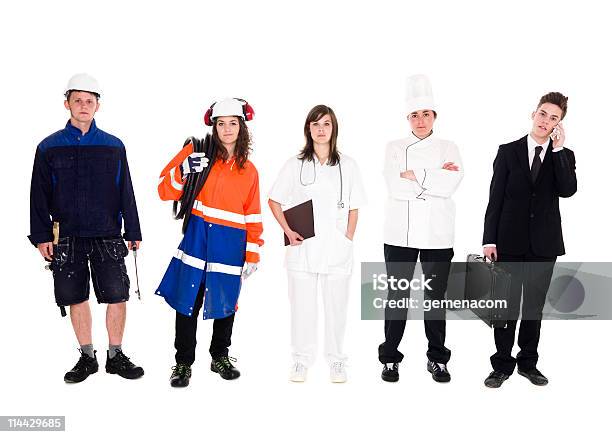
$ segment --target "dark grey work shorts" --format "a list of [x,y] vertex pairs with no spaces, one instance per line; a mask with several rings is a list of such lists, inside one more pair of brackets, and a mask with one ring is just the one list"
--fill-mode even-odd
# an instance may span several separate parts
[[130,284],[124,260],[128,253],[128,249],[124,241],[119,237],[103,238],[65,237],[59,239],[58,244],[53,246],[53,260],[51,266],[53,273],[55,298],[58,306],[67,306],[84,302],[89,299],[90,287],[90,267],[91,269],[91,278],[98,303],[116,303],[128,301]]

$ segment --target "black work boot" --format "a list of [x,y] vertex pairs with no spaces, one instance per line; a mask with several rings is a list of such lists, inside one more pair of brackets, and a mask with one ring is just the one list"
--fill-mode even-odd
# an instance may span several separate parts
[[190,379],[192,373],[191,366],[186,364],[177,363],[176,366],[172,366],[172,373],[170,379],[170,383],[172,387],[185,387],[189,385]]
[[518,374],[527,378],[531,383],[535,385],[542,386],[547,385],[549,381],[537,368],[533,367],[534,368],[528,370],[518,369]]
[[395,382],[399,381],[399,368],[398,363],[385,363],[381,374],[381,378],[387,382]]
[[500,371],[494,370],[489,375],[484,382],[485,386],[492,388],[498,388],[502,385],[504,381],[508,379],[510,375],[504,373]]
[[107,350],[106,372],[112,374],[117,374],[122,377],[128,379],[137,379],[144,375],[144,372],[142,368],[133,364],[130,360],[120,349],[115,349],[116,353],[113,359],[109,358],[109,353]]
[[452,379],[446,365],[443,363],[437,363],[428,359],[427,365],[427,369],[432,375],[433,380],[437,382],[448,382]]
[[235,361],[237,359],[226,356],[221,356],[211,361],[211,371],[219,374],[223,379],[230,380],[237,379],[240,375],[240,371],[232,365],[231,361]]
[[90,375],[98,371],[98,364],[96,356],[96,351],[94,351],[94,356],[93,358],[88,355],[79,349],[81,356],[75,366],[71,370],[66,373],[64,377],[64,381],[68,383],[76,383],[81,382],[87,378]]

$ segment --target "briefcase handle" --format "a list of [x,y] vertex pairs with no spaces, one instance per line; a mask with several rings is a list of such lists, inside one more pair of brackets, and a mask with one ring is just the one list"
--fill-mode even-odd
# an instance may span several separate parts
[[473,258],[477,260],[481,260],[486,264],[490,264],[491,268],[494,268],[495,264],[497,261],[494,259],[490,259],[489,262],[487,262],[488,258],[483,255],[477,255]]

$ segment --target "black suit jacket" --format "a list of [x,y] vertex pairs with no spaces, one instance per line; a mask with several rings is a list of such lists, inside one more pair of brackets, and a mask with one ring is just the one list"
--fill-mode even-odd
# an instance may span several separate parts
[[493,176],[491,182],[489,200],[485,216],[483,244],[496,243],[498,252],[511,255],[524,255],[530,250],[536,255],[544,257],[554,257],[565,254],[559,207],[559,197],[571,197],[577,190],[574,153],[566,148],[557,152],[552,152],[552,141],[550,141],[536,181],[532,182],[528,152],[527,136],[516,141],[500,146],[493,165]]

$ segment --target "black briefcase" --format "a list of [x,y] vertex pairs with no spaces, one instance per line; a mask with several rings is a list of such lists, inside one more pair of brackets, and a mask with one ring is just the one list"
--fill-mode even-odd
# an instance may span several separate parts
[[[511,275],[493,262],[487,262],[483,256],[472,254],[467,255],[466,267],[465,288],[465,299],[479,303],[479,306],[470,306],[471,311],[492,328],[502,328],[506,326],[509,303],[509,298]],[[503,302],[505,302],[505,308],[501,307]]]

